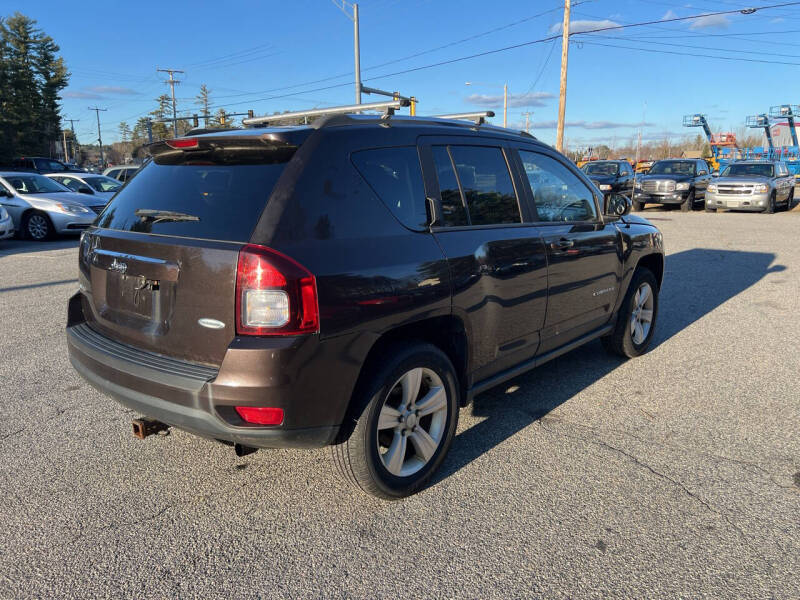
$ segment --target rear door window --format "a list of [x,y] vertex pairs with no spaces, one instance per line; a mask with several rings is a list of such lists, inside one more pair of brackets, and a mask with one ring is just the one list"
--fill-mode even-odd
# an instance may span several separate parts
[[446,146],[433,146],[432,151],[436,168],[440,192],[443,226],[464,226],[469,224],[466,210],[462,198],[451,157]]
[[375,149],[356,152],[352,154],[351,159],[356,168],[382,201],[402,224],[412,229],[421,230],[426,226],[428,221],[425,192],[417,147],[413,146]]
[[140,170],[114,198],[98,218],[98,226],[111,229],[187,237],[247,242],[286,163],[233,165],[193,164],[164,165],[152,162]]
[[522,221],[518,202],[505,156],[500,148],[473,146],[451,146],[450,150],[456,169],[466,202],[471,225],[485,225],[519,223]]

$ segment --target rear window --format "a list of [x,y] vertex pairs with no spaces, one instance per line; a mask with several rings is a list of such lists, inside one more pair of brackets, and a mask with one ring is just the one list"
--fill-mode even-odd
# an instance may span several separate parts
[[110,229],[186,237],[247,242],[286,163],[234,165],[204,165],[198,164],[160,165],[152,162],[140,170],[117,194],[98,218],[97,226]]

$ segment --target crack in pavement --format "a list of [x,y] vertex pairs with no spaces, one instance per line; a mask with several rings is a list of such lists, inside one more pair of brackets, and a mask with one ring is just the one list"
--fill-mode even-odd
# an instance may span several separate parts
[[690,490],[686,485],[663,472],[657,470],[634,455],[605,441],[597,436],[585,437],[576,436],[562,431],[557,432],[546,425],[543,420],[539,420],[540,427],[549,433],[557,433],[573,439],[586,440],[611,450],[627,458],[635,464],[661,479],[669,482],[706,508],[706,509],[724,520],[732,529],[736,531],[750,550],[763,561],[769,569],[770,573],[774,573],[774,567],[771,561],[755,547],[747,534],[726,514],[716,508],[698,494]]

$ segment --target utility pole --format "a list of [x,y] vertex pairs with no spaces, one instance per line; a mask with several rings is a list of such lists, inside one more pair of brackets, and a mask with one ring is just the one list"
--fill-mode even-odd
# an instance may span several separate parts
[[175,89],[175,85],[181,82],[178,80],[174,79],[174,73],[185,73],[184,71],[175,69],[157,69],[157,72],[164,72],[169,74],[169,79],[165,82],[170,84],[172,101],[173,123],[173,128],[174,136],[178,138],[178,127],[177,123]]
[[503,127],[506,128],[507,126],[508,99],[508,85],[506,82],[503,87],[504,91],[504,102],[503,123]]
[[569,45],[570,9],[571,7],[570,0],[564,0],[564,10],[562,32],[562,50],[560,80],[560,89],[559,110],[557,128],[556,148],[559,152],[563,152],[564,146],[563,140],[564,136],[567,79],[568,51]]
[[99,115],[99,111],[105,111],[108,109],[103,109],[96,107],[90,107],[87,109],[96,111],[97,120],[98,134],[98,139],[100,151],[100,160],[101,166],[105,166],[101,133],[101,129]]
[[533,113],[531,112],[523,112],[525,113],[521,113],[525,116],[525,129],[526,133],[530,133],[529,121],[530,117]]
[[[355,104],[361,104],[361,98],[362,88],[360,66],[360,44],[359,21],[359,10],[358,3],[352,3],[345,0],[332,0],[335,5],[354,23],[354,49],[355,83]],[[352,8],[352,14],[348,13],[348,8]]]
[[62,138],[63,146],[64,158],[64,162],[69,162],[69,158],[67,149],[66,134],[66,130],[62,129]]
[[75,134],[74,126],[74,122],[79,122],[79,119],[66,119],[65,117],[64,121],[70,121],[70,128],[72,135],[72,145],[74,158],[77,158],[77,153],[75,149],[75,146],[77,142]]

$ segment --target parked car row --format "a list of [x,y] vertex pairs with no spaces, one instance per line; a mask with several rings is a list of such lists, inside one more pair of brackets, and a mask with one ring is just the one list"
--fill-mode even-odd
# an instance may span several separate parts
[[108,198],[92,193],[88,194],[73,191],[53,179],[37,173],[20,171],[0,171],[0,207],[9,214],[13,222],[13,230],[23,237],[37,241],[43,241],[57,234],[79,233],[89,227],[108,202]]
[[0,169],[0,239],[7,239],[15,235],[37,241],[47,240],[56,234],[79,233],[91,225],[97,216],[116,193],[139,169],[139,165],[122,165],[107,168],[103,174],[87,172],[76,165],[45,157],[21,157],[13,160],[8,167]]
[[584,165],[582,169],[604,194],[622,193],[631,196],[634,210],[643,210],[647,204],[678,205],[683,212],[691,211],[701,203],[709,213],[721,209],[730,209],[773,213],[780,209],[788,210],[793,204],[795,180],[785,163],[762,160],[739,161],[729,165],[719,174],[713,173],[704,159],[666,159],[657,161],[644,173],[633,175],[629,162],[622,160],[593,161]]

